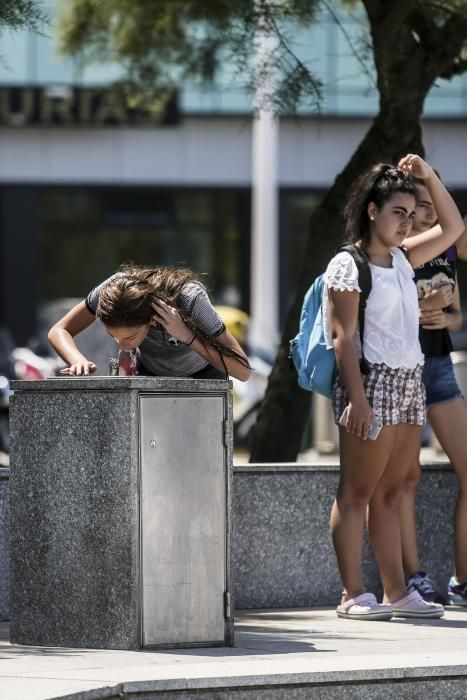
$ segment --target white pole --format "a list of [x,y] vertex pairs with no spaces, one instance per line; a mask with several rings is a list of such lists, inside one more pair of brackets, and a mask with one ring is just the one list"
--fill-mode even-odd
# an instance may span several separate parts
[[262,32],[257,37],[257,69],[262,81],[257,90],[256,105],[258,115],[253,124],[252,133],[252,233],[251,256],[251,318],[249,340],[251,347],[267,353],[275,353],[278,341],[278,203],[277,199],[278,181],[278,150],[279,128],[278,121],[274,116],[270,98],[274,85],[274,72],[272,56],[277,45],[275,38]]

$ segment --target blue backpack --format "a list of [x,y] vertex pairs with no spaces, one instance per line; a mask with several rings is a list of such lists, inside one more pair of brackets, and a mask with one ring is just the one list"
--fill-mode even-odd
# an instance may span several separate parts
[[[322,303],[324,284],[323,275],[319,275],[306,293],[302,307],[298,333],[290,342],[290,354],[298,374],[298,382],[301,388],[318,393],[330,398],[337,368],[334,349],[328,349],[325,344],[322,308]],[[366,303],[372,287],[371,273],[366,255],[357,247],[353,245],[341,246],[338,252],[344,251],[350,253],[354,259],[359,272],[359,284],[361,291],[359,303],[359,322],[361,343],[363,348],[364,319]],[[363,372],[367,372],[367,364],[363,356],[361,366]]]

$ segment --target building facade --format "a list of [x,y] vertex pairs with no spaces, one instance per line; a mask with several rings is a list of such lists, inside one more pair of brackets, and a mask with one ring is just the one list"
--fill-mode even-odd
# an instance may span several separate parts
[[[113,76],[111,67],[79,69],[70,61],[58,60],[53,39],[28,33],[12,36],[3,33],[2,46],[8,65],[0,70],[0,325],[9,327],[19,345],[39,335],[49,321],[44,309],[66,297],[80,298],[126,260],[144,264],[185,264],[207,275],[214,301],[250,309],[250,277],[252,150],[252,120],[249,100],[242,91],[224,86],[202,92],[187,84],[160,123],[148,123],[142,115],[131,114],[109,87]],[[304,113],[280,121],[278,184],[279,210],[279,311],[282,320],[295,290],[312,210],[348,160],[368,128],[377,108],[377,99],[345,39],[360,32],[361,17],[344,14],[345,33],[332,14],[325,12],[317,25],[297,39],[297,46],[306,47],[325,86],[320,116]],[[467,209],[466,171],[461,154],[467,152],[467,77],[435,87],[428,99],[423,129],[428,159],[439,168],[466,213]]]

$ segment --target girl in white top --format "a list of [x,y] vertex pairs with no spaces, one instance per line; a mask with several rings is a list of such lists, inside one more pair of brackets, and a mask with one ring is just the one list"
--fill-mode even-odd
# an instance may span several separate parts
[[[368,256],[372,279],[372,289],[366,305],[362,363],[358,324],[359,292],[358,271],[352,256],[345,252],[338,253],[329,263],[325,276],[326,288],[322,305],[327,324],[327,342],[335,348],[338,372],[333,391],[333,403],[336,422],[345,414],[339,427],[341,463],[340,483],[331,514],[331,531],[344,589],[337,615],[354,619],[389,619],[393,617],[440,617],[445,613],[442,606],[424,601],[417,592],[406,594],[398,513],[398,501],[408,464],[407,451],[417,449],[418,437],[425,418],[425,398],[421,375],[423,359],[418,339],[418,302],[412,268],[420,265],[446,250],[462,233],[464,226],[456,205],[430,166],[418,156],[409,154],[400,161],[398,168],[383,164],[372,167],[355,182],[344,210],[347,238]],[[416,203],[413,176],[424,180],[433,200],[441,227],[409,238]],[[384,589],[384,602],[380,605],[373,594],[365,592],[362,574],[362,543],[366,516],[370,538],[378,564]],[[382,426],[376,440],[366,439],[376,426]]]

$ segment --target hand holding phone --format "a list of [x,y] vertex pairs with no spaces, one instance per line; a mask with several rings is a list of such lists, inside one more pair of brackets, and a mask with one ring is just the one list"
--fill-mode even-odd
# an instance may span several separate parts
[[376,440],[383,426],[379,423],[375,417],[373,417],[368,433],[368,439],[375,440]]
[[[372,440],[376,440],[381,430],[382,426],[377,419],[373,416],[372,422],[369,429],[368,434],[368,438]],[[347,423],[347,419],[349,411],[349,405],[347,405],[342,414],[339,420],[339,424],[346,428]]]

